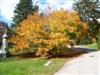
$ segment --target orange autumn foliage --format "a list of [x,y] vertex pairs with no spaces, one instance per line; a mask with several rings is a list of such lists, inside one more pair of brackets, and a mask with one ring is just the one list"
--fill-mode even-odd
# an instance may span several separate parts
[[[11,40],[14,44],[13,48],[13,52],[14,50],[16,54],[17,50],[19,52],[36,52],[36,55],[42,56],[46,56],[51,54],[52,55],[58,54],[62,52],[67,49],[67,47],[69,40],[73,39],[73,38],[70,37],[74,37],[74,39],[74,40],[80,37],[85,35],[87,32],[88,27],[87,27],[86,23],[81,23],[81,22],[76,12],[74,12],[70,13],[64,10],[58,10],[60,11],[55,11],[48,15],[49,16],[44,16],[42,17],[37,14],[28,16],[28,18],[21,23],[19,27],[17,27],[16,31],[17,35],[13,36]],[[70,35],[69,33],[73,33],[76,35],[74,36]]]

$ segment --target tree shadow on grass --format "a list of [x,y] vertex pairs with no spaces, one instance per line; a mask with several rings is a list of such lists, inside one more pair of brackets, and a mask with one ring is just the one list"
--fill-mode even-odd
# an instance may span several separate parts
[[[55,57],[60,58],[70,58],[77,57],[83,54],[88,53],[95,51],[97,51],[97,49],[91,49],[85,48],[73,47],[74,48],[69,48],[64,52],[60,54],[52,56],[50,56],[46,59],[57,58]],[[12,55],[8,57],[5,59],[0,59],[0,61],[13,61],[14,59],[17,60],[15,59],[19,60],[25,58],[37,58],[39,56],[36,56],[34,52],[28,52],[30,53],[26,53],[17,55]]]
[[30,58],[36,58],[37,56],[36,57],[34,52],[29,52],[27,53],[20,54],[14,55],[9,54],[11,55],[7,55],[7,58],[0,57],[0,62],[5,62],[14,61],[17,60],[15,61],[19,60],[17,61],[22,60],[25,58],[25,59]]

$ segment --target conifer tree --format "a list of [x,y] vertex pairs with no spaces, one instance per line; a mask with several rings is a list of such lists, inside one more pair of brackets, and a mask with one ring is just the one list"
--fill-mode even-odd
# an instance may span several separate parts
[[25,18],[26,20],[27,16],[33,14],[34,11],[33,4],[32,0],[20,0],[16,7],[14,11],[13,23],[12,26],[14,27],[15,26],[16,28],[16,25],[19,25],[21,21],[22,22]]

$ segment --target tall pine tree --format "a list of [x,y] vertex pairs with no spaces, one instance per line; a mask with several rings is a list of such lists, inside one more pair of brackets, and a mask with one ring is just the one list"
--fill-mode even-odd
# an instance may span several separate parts
[[15,26],[20,24],[20,22],[22,22],[25,18],[26,20],[27,16],[34,13],[33,3],[32,0],[20,0],[15,9],[14,12],[13,22],[12,27],[17,27]]

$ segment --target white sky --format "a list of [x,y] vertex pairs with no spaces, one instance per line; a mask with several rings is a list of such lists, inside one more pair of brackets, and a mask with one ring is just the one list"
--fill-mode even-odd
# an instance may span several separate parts
[[11,19],[12,16],[13,18],[13,11],[16,5],[19,1],[20,0],[0,0],[0,8],[1,12],[0,15],[4,16],[4,18],[10,21]]

